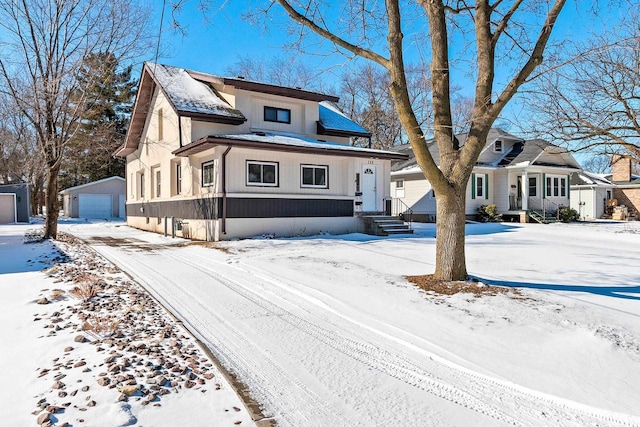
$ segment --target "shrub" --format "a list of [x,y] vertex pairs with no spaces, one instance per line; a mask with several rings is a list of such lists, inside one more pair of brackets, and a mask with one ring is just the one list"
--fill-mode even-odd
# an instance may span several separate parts
[[85,283],[75,286],[70,292],[73,296],[83,301],[87,301],[94,297],[99,293],[100,287],[93,283]]
[[102,315],[93,315],[86,319],[82,326],[82,331],[89,331],[103,337],[109,337],[114,335],[118,332],[120,325],[120,320],[114,318],[110,316]]
[[574,209],[568,206],[561,206],[558,212],[559,218],[561,221],[566,223],[570,222],[577,221],[579,217],[579,213]]
[[478,220],[482,222],[498,222],[502,220],[502,214],[497,213],[497,208],[495,204],[491,204],[489,205],[484,205],[480,206],[477,210],[478,216]]

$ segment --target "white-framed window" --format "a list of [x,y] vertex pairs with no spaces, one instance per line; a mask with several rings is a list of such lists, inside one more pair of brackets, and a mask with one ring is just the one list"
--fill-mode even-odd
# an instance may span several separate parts
[[538,189],[538,178],[534,176],[535,177],[528,177],[528,196],[531,197],[538,197],[537,192],[538,192],[537,187]]
[[159,198],[161,195],[161,172],[160,170],[156,170],[155,173],[155,197]]
[[210,161],[202,164],[201,168],[202,170],[202,186],[205,187],[214,185],[214,161]]
[[563,176],[552,176],[546,175],[546,197],[567,197],[567,177]]
[[281,123],[290,124],[291,122],[291,110],[289,109],[280,108],[268,106],[264,106],[264,121]]
[[157,113],[157,131],[158,141],[162,141],[163,139],[163,110],[164,109],[160,108]]
[[279,185],[278,176],[278,162],[269,162],[248,160],[246,163],[246,186],[269,186],[276,187]]
[[473,173],[471,180],[471,199],[481,198],[488,199],[489,188],[488,175],[486,174],[479,174]]
[[400,198],[404,197],[405,185],[405,180],[403,179],[398,179],[394,181],[395,183],[395,197]]
[[139,176],[140,178],[139,183],[140,181],[140,192],[139,192],[141,200],[142,199],[144,199],[145,195],[145,176],[144,172],[141,172]]
[[494,152],[499,153],[501,153],[503,150],[503,142],[500,140],[495,140],[493,146],[493,148]]
[[324,165],[309,165],[301,164],[301,187],[314,188],[328,188],[328,166]]
[[181,163],[176,163],[175,166],[175,174],[176,194],[178,195],[182,193],[182,174]]

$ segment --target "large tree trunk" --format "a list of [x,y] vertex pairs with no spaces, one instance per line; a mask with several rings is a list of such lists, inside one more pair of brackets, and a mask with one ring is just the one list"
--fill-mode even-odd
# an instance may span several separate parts
[[465,215],[466,181],[464,186],[458,187],[452,187],[450,191],[436,193],[437,212],[436,223],[437,236],[436,243],[436,269],[434,275],[436,279],[447,280],[467,280],[467,274],[465,256]]
[[46,199],[46,213],[44,237],[46,239],[51,238],[55,239],[57,236],[57,229],[59,213],[58,192],[58,175],[60,166],[58,161],[58,165],[53,167],[48,168],[47,178]]

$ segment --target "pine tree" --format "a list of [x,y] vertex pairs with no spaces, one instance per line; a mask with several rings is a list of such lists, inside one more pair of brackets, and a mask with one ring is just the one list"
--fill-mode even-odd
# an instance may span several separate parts
[[112,153],[123,143],[130,117],[136,82],[131,80],[131,66],[119,71],[119,60],[111,53],[100,53],[87,55],[77,77],[85,93],[78,93],[77,96],[92,100],[85,108],[81,116],[82,123],[77,133],[68,145],[60,175],[61,188],[66,188],[113,176],[124,176],[125,167],[123,159],[113,158]]

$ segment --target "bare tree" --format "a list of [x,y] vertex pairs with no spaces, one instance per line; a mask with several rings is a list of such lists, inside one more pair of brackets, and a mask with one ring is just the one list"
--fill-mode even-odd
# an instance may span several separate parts
[[543,76],[530,94],[531,104],[536,114],[533,118],[539,131],[557,140],[565,142],[568,147],[576,151],[585,151],[610,157],[615,152],[630,154],[640,161],[640,28],[636,17],[592,39],[572,47],[574,60],[565,66]]
[[77,94],[82,92],[77,78],[84,59],[91,53],[112,52],[120,58],[126,57],[143,42],[148,13],[125,0],[0,0],[0,26],[7,35],[6,42],[0,46],[0,90],[12,97],[19,110],[30,122],[47,167],[45,238],[55,238],[57,234],[58,204],[58,175],[65,147],[79,128],[83,110],[90,100]]
[[[542,62],[544,52],[565,0],[542,1],[538,0],[489,1],[479,0],[474,4],[461,0],[452,1],[418,0],[417,5],[391,0],[367,3],[348,1],[343,15],[333,10],[329,13],[324,2],[313,0],[276,0],[299,26],[302,41],[307,35],[302,29],[309,30],[332,45],[339,51],[377,63],[388,73],[390,89],[399,119],[416,156],[418,164],[435,190],[437,205],[437,233],[435,278],[443,280],[463,280],[467,278],[465,255],[465,196],[468,179],[494,122],[519,89]],[[406,47],[402,27],[428,28],[426,34],[412,36],[411,44],[420,48],[427,46],[430,65],[430,83],[432,96],[433,134],[440,152],[439,167],[428,151],[424,132],[411,100],[404,56]],[[475,93],[466,142],[462,147],[455,136],[452,108],[451,62],[449,41],[454,35],[469,43],[474,64]],[[504,85],[498,87],[495,82],[497,68],[509,74]],[[427,22],[417,25],[415,21],[424,16]],[[497,61],[497,57],[509,58],[508,63]]]

